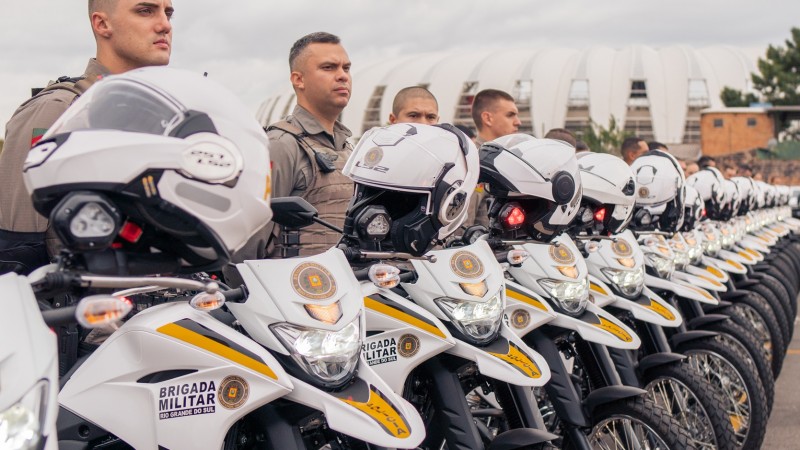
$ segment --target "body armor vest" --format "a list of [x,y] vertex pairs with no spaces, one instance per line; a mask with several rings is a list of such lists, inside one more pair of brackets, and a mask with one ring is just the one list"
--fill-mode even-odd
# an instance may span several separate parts
[[[298,126],[284,120],[270,126],[267,131],[278,130],[288,133],[296,139],[300,149],[305,152],[311,163],[312,176],[302,197],[318,210],[319,218],[340,228],[343,227],[346,211],[353,194],[353,182],[341,173],[352,151],[349,143],[344,150],[338,152],[312,139]],[[300,230],[281,228],[273,239],[275,250],[270,254],[274,257],[308,256],[321,253],[336,245],[341,238],[340,234],[321,225],[315,224]]]

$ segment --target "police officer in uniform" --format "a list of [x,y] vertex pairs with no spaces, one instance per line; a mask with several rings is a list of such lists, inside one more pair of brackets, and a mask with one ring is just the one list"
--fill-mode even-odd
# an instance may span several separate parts
[[48,228],[48,219],[38,214],[33,208],[31,200],[22,180],[22,168],[28,152],[78,96],[104,75],[120,73],[137,68],[153,65],[167,65],[171,51],[172,29],[170,19],[173,13],[172,0],[149,0],[145,3],[135,0],[88,0],[88,11],[97,49],[96,58],[91,58],[84,74],[78,78],[61,77],[58,81],[41,90],[18,108],[6,126],[4,150],[0,156],[0,179],[3,183],[0,193],[0,274],[12,271],[26,273],[48,262],[57,248],[56,239],[48,235],[45,246],[45,234]]
[[[475,142],[479,148],[485,143],[510,134],[516,133],[521,125],[515,100],[511,95],[503,91],[492,89],[485,89],[476,94],[472,106],[472,117],[478,133]],[[482,184],[478,186],[472,196],[470,203],[470,210],[464,225],[480,224],[488,227],[488,211],[490,199],[483,190]]]
[[[338,37],[324,32],[315,32],[300,38],[291,48],[289,59],[291,74],[290,78],[297,98],[297,105],[291,115],[267,128],[270,145],[274,197],[300,196],[318,209],[320,218],[339,227],[343,226],[346,210],[353,193],[353,182],[341,172],[353,149],[347,139],[352,133],[337,120],[351,96],[350,60]],[[321,253],[337,244],[341,235],[320,225],[316,225],[299,230],[289,229],[277,226],[273,228],[268,250],[271,257],[288,257]]]

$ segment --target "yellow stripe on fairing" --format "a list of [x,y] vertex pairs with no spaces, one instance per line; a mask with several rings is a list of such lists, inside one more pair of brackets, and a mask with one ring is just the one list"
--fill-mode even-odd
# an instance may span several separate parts
[[402,416],[386,401],[377,393],[371,389],[369,399],[365,402],[359,402],[347,399],[339,399],[342,401],[365,413],[383,427],[388,433],[397,438],[404,439],[410,437],[410,427]]
[[607,296],[610,294],[604,290],[601,286],[593,282],[590,282],[590,290],[597,292],[603,295]]
[[214,340],[174,323],[170,323],[157,329],[158,332],[167,335],[184,342],[212,353],[271,378],[277,380],[277,375],[265,364]]
[[633,338],[630,334],[620,327],[612,322],[602,317],[598,317],[601,323],[597,324],[593,324],[594,326],[610,333],[614,335],[624,342],[632,342]]
[[510,297],[514,299],[527,304],[541,310],[546,311],[548,310],[547,307],[538,300],[532,297],[527,296],[507,288],[506,293],[507,297]]
[[537,379],[542,376],[541,372],[537,365],[525,354],[509,342],[509,350],[507,354],[488,352],[490,354],[504,361],[513,366],[530,378]]
[[365,307],[367,308],[407,323],[434,335],[446,340],[446,335],[438,328],[400,310],[391,307],[366,296],[364,300]]

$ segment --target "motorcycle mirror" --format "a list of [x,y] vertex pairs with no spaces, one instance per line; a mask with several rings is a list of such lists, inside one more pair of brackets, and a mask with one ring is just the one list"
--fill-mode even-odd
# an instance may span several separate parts
[[113,324],[124,318],[132,309],[132,305],[125,297],[117,297],[106,295],[96,295],[87,297],[81,300],[77,306],[75,314],[77,320],[80,325],[85,328],[98,328]]
[[275,198],[271,199],[270,205],[273,212],[273,222],[291,228],[301,228],[306,227],[314,223],[318,215],[318,211],[309,203],[305,200],[299,197],[283,197],[281,198]]

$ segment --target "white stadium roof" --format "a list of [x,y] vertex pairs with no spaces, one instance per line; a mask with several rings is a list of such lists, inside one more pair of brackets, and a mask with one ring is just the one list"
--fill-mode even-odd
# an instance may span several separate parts
[[[724,86],[750,91],[750,74],[756,70],[754,59],[738,48],[720,46],[696,49],[681,45],[657,49],[639,45],[618,49],[599,47],[583,50],[562,48],[520,49],[496,51],[489,50],[418,54],[392,58],[356,69],[353,73],[353,91],[350,103],[342,115],[342,121],[357,137],[370,126],[386,124],[394,96],[402,88],[413,85],[424,85],[438,98],[441,121],[471,125],[467,108],[457,106],[468,104],[475,93],[488,87],[512,93],[520,107],[524,130],[540,136],[549,129],[564,127],[579,131],[591,120],[605,126],[613,116],[628,129],[647,139],[699,148],[699,113],[701,109],[723,107],[719,95]],[[264,101],[258,113],[258,119],[264,125],[277,121],[292,108],[295,102],[291,86]]]

